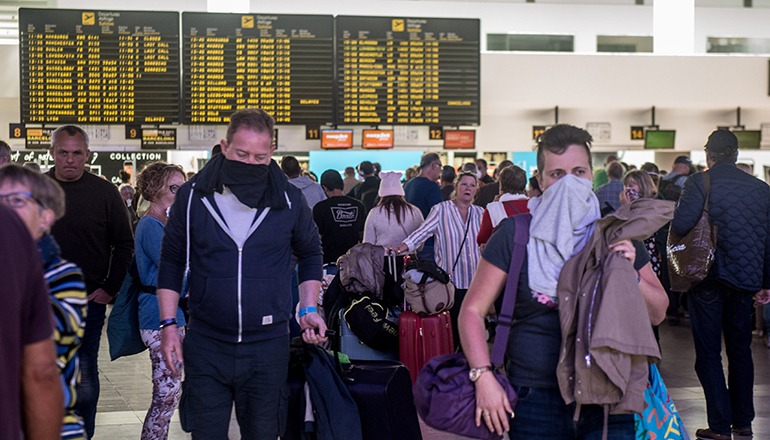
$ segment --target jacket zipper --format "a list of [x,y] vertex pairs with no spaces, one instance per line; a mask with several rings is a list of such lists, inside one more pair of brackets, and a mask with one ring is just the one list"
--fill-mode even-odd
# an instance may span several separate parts
[[238,343],[242,342],[242,277],[242,254],[243,248],[238,246],[238,273],[237,290],[238,312]]

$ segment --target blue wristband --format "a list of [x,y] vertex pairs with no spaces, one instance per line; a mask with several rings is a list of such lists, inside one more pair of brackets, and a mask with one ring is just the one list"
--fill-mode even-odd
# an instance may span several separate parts
[[317,312],[317,308],[313,306],[308,306],[310,307],[305,307],[300,309],[298,313],[298,317],[300,317],[304,316],[309,313],[312,313]]
[[168,326],[172,325],[177,326],[177,322],[175,318],[171,318],[160,321],[159,325],[160,329],[162,329]]

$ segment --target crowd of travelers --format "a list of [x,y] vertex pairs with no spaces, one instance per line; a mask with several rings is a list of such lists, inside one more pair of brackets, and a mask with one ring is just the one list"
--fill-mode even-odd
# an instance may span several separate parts
[[[235,112],[217,151],[197,174],[189,175],[178,165],[152,162],[118,187],[87,171],[90,138],[80,126],[64,125],[53,132],[50,152],[55,166],[46,172],[10,163],[10,146],[0,141],[0,264],[13,269],[4,278],[0,339],[0,439],[93,439],[100,388],[98,355],[103,327],[125,277],[135,276],[142,287],[137,300],[138,329],[151,361],[152,400],[144,420],[141,439],[166,439],[174,410],[195,439],[226,439],[233,405],[243,439],[277,438],[284,433],[291,336],[326,348],[336,329],[321,315],[322,296],[338,260],[361,242],[380,247],[384,261],[405,255],[434,262],[450,276],[455,289],[450,315],[455,344],[475,373],[476,423],[513,439],[636,439],[633,413],[639,410],[632,398],[607,405],[581,399],[580,367],[565,368],[565,352],[580,350],[564,316],[583,313],[576,293],[590,278],[608,296],[619,288],[634,295],[625,306],[600,316],[615,332],[597,328],[651,361],[660,360],[657,326],[690,320],[696,357],[694,369],[705,393],[708,426],[696,430],[696,438],[723,440],[752,435],[754,370],[751,354],[752,335],[763,335],[770,349],[770,187],[737,163],[738,141],[727,129],[714,131],[705,142],[707,166],[697,168],[688,156],[676,157],[669,172],[652,162],[633,167],[610,155],[598,170],[592,164],[590,133],[565,123],[551,127],[537,141],[537,170],[525,170],[506,160],[491,166],[483,159],[453,167],[431,151],[408,170],[387,170],[369,161],[324,171],[318,179],[290,155],[273,161],[274,118],[258,108]],[[489,320],[494,321],[511,266],[516,225],[511,216],[531,216],[525,262],[517,275],[514,320],[506,348],[506,373],[519,398],[514,410],[491,370]],[[705,279],[686,292],[672,291],[667,252],[669,230],[681,236],[694,228],[706,205],[717,234],[714,262]],[[646,381],[646,375],[626,379],[631,389]],[[727,379],[722,364],[722,340],[728,361]],[[598,354],[596,362],[621,362]]]

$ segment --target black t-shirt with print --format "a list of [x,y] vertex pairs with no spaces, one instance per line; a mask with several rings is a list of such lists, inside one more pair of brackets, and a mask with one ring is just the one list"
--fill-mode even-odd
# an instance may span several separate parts
[[351,197],[345,196],[335,196],[317,203],[313,209],[313,217],[321,236],[324,263],[332,263],[360,241],[365,222],[365,209],[361,202]]

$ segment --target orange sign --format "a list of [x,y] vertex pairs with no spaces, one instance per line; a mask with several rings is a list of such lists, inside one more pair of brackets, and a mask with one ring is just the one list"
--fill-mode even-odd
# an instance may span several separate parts
[[321,130],[321,147],[324,149],[349,149],[353,147],[353,130]]
[[475,149],[475,130],[444,130],[444,149]]
[[366,149],[388,149],[394,147],[394,130],[381,130],[365,129],[362,133],[362,147]]

